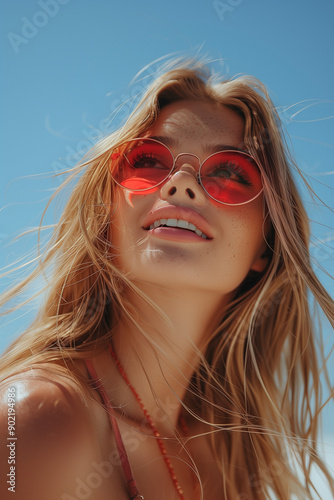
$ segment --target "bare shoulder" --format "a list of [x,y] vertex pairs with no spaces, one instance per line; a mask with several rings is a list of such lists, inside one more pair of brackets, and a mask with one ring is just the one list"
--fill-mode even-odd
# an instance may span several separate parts
[[49,372],[44,368],[35,368],[12,376],[1,383],[1,400],[0,398],[2,412],[7,408],[8,398],[11,396],[15,401],[15,409],[19,413],[21,423],[25,425],[32,425],[39,426],[43,421],[56,418],[56,423],[62,417],[67,417],[66,422],[71,424],[71,417],[76,416],[78,412],[84,412],[85,405],[83,400],[75,390],[64,379],[60,379],[54,376],[51,369]]
[[[5,471],[9,482],[5,483],[2,478],[1,483],[5,487],[1,494],[1,498],[11,498],[14,490],[16,500],[46,500],[72,500],[76,497],[75,492],[81,478],[85,478],[92,468],[92,464],[100,455],[99,442],[91,406],[66,380],[55,377],[45,369],[36,368],[16,375],[5,381],[0,394],[0,416],[1,470]],[[96,493],[96,500],[101,497]]]

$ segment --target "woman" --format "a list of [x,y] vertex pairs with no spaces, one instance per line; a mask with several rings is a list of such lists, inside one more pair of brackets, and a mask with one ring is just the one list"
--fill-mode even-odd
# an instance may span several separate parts
[[[330,475],[316,452],[316,439],[321,402],[318,360],[307,295],[310,291],[331,322],[333,318],[332,302],[311,268],[308,249],[309,235],[308,220],[292,177],[289,158],[280,131],[279,119],[263,85],[250,76],[227,81],[216,82],[200,62],[182,62],[156,79],[122,128],[100,142],[74,171],[81,174],[38,269],[6,298],[22,291],[32,279],[48,270],[45,301],[34,323],[9,349],[3,358],[3,413],[9,396],[15,397],[16,433],[16,484],[16,499],[175,499],[271,499],[314,498],[309,464],[316,464],[330,482]],[[4,440],[7,436],[7,415],[1,427]],[[8,450],[1,450],[5,462]]]

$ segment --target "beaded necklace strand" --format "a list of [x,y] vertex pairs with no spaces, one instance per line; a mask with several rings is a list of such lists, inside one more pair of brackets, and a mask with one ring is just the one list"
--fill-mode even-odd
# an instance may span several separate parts
[[[165,462],[174,486],[179,496],[179,500],[185,500],[184,494],[176,475],[173,466],[169,457],[168,457],[166,448],[160,434],[155,425],[150,415],[144,405],[139,395],[135,389],[130,382],[125,371],[115,353],[112,348],[109,342],[109,350],[111,354],[115,361],[118,370],[123,379],[128,386],[132,392],[142,411],[156,439],[162,455]],[[185,421],[182,424],[183,429],[185,430]]]

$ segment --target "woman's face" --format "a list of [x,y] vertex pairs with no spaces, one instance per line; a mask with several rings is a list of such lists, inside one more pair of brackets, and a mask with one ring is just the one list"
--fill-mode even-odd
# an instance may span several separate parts
[[[232,292],[239,286],[251,269],[261,271],[265,268],[265,260],[261,258],[265,248],[263,233],[263,199],[262,194],[251,202],[240,206],[229,206],[217,203],[207,195],[196,179],[199,166],[197,161],[182,155],[177,162],[177,168],[167,182],[152,192],[144,194],[130,193],[121,188],[117,188],[116,203],[111,232],[111,238],[118,264],[137,284],[144,282],[180,290],[188,288],[214,292],[223,296]],[[210,102],[178,101],[163,108],[156,122],[146,135],[157,138],[168,145],[175,157],[181,153],[193,153],[203,161],[218,146],[242,147],[244,126],[243,119],[228,107],[220,107]],[[200,227],[210,238],[203,238],[183,229],[167,228],[147,229],[154,221],[169,218],[188,221]]]

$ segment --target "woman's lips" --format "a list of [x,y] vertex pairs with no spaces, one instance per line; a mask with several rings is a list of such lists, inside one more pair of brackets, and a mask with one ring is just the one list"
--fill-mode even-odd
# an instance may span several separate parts
[[213,236],[211,229],[205,218],[193,210],[185,207],[171,206],[164,206],[151,211],[145,218],[143,222],[143,228],[147,230],[152,234],[168,236],[182,238],[182,234],[187,241],[193,241],[195,236],[195,241],[206,240],[211,240]]
[[198,242],[196,243],[203,242],[208,242],[212,240],[208,238],[202,233],[204,237],[200,236],[194,232],[186,229],[171,227],[160,226],[160,227],[149,229],[148,232],[151,236],[154,236],[162,239],[179,242]]

